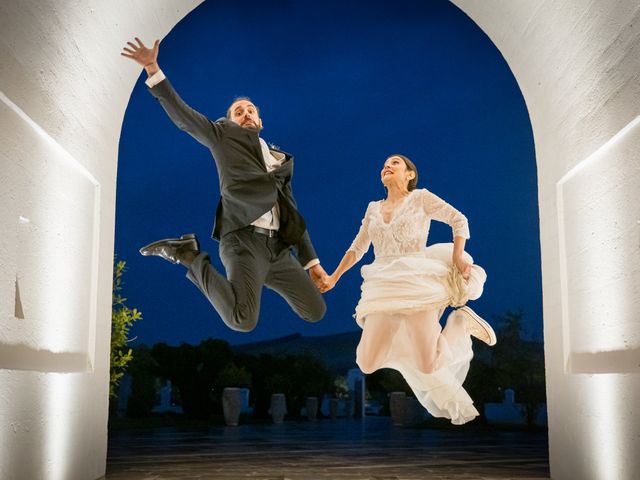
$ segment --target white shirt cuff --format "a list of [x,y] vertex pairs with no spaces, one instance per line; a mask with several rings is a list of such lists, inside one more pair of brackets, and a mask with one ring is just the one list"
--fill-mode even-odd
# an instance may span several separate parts
[[317,258],[310,261],[304,266],[304,270],[308,270],[312,267],[316,265],[320,264],[319,258],[318,260]]
[[158,70],[158,71],[146,80],[145,83],[149,88],[152,88],[159,83],[166,79],[166,78],[162,70]]

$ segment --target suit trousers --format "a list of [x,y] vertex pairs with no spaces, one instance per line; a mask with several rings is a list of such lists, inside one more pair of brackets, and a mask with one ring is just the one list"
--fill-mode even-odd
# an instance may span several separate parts
[[204,294],[228,327],[236,331],[247,332],[253,330],[258,322],[262,287],[266,286],[281,295],[301,319],[311,322],[319,321],[326,313],[326,305],[322,296],[307,273],[292,253],[291,248],[277,236],[271,237],[258,233],[248,227],[228,233],[221,238],[219,248],[220,258],[225,268],[227,276],[222,275],[211,265],[209,255],[203,251],[197,256],[189,267],[187,276],[200,290]]

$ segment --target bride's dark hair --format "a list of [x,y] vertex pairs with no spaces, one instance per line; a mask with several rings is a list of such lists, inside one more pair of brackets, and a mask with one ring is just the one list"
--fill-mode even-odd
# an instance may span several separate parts
[[407,188],[409,192],[413,190],[417,187],[418,177],[418,171],[416,166],[410,159],[403,155],[399,154],[392,154],[387,157],[387,159],[393,157],[397,157],[401,158],[404,162],[408,171],[413,171],[415,175],[413,179],[409,180]]

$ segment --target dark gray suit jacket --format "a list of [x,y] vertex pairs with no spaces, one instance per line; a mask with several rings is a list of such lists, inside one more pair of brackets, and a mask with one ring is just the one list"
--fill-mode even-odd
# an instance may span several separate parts
[[158,100],[173,122],[182,130],[188,133],[212,152],[218,172],[221,198],[217,208],[212,238],[218,240],[228,233],[247,226],[271,209],[277,200],[279,206],[280,216],[279,236],[284,242],[297,248],[297,257],[301,264],[305,265],[317,256],[308,234],[304,220],[297,209],[291,188],[291,180],[293,172],[293,157],[284,151],[286,159],[281,166],[271,172],[267,172],[260,145],[258,130],[244,128],[225,118],[221,118],[214,122],[190,107],[181,98],[167,78],[148,90]]

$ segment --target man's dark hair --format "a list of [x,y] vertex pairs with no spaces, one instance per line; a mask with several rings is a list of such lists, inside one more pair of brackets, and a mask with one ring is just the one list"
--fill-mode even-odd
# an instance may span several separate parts
[[244,100],[252,103],[255,107],[258,114],[259,115],[260,114],[260,110],[259,108],[249,97],[245,96],[236,96],[230,104],[227,110],[226,117],[227,119],[231,119],[231,107],[237,102],[241,100]]

